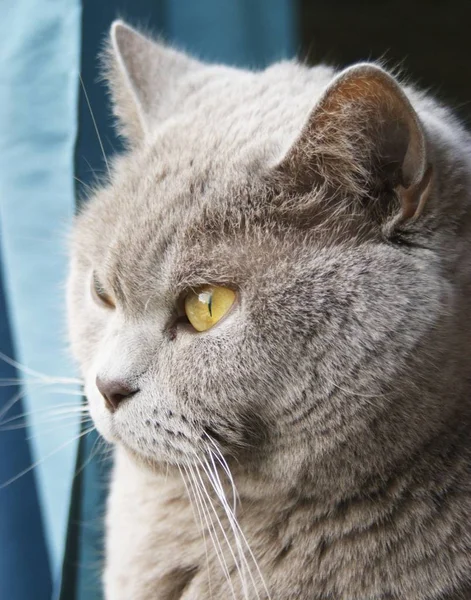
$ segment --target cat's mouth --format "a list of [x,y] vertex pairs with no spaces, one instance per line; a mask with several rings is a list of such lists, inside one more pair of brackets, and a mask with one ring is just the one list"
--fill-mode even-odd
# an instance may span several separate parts
[[191,461],[196,457],[206,453],[208,449],[216,444],[220,446],[223,440],[216,430],[209,425],[198,424],[184,415],[175,410],[167,409],[163,411],[155,408],[151,409],[142,402],[124,401],[116,410],[109,410],[104,404],[98,393],[92,393],[87,395],[92,416],[96,426],[101,435],[110,443],[121,446],[140,460],[154,464],[167,463],[179,464]]
[[171,411],[167,411],[166,417],[151,415],[135,415],[134,411],[128,410],[123,405],[123,409],[111,415],[111,428],[116,441],[148,457],[160,456],[164,454],[168,459],[168,455],[190,455],[198,445],[199,437],[197,432],[180,419]]
[[107,401],[103,393],[96,384],[96,379],[91,375],[85,389],[91,415],[98,431],[108,442],[122,447],[141,460],[155,464],[165,463],[182,464],[196,461],[212,452],[230,454],[238,453],[237,448],[248,445],[248,440],[244,434],[248,429],[232,422],[227,415],[212,415],[212,420],[207,416],[198,417],[183,404],[179,404],[163,392],[156,396],[155,386],[152,387],[152,395],[137,390],[111,402]]

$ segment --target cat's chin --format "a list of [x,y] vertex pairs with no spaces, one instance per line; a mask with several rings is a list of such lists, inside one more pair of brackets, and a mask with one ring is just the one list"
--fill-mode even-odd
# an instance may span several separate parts
[[107,442],[122,450],[134,460],[132,461],[153,471],[159,471],[163,466],[172,465],[175,467],[192,461],[192,457],[193,451],[187,454],[176,448],[172,449],[165,445],[165,441],[161,439],[159,444],[152,444],[142,438],[137,438],[130,433],[121,423],[115,422],[112,417],[100,419],[101,418],[94,419],[96,429]]
[[115,446],[116,450],[121,454],[125,454],[132,465],[138,469],[152,474],[167,477],[169,473],[174,473],[180,476],[181,465],[177,462],[169,460],[165,460],[158,457],[150,457],[139,452],[123,443],[116,443]]
[[119,442],[114,444],[115,465],[119,465],[119,467],[125,466],[125,470],[131,469],[134,471],[146,476],[150,476],[151,480],[153,476],[167,478],[171,476],[181,477],[181,466],[179,465],[164,461],[152,460],[130,448],[124,444]]

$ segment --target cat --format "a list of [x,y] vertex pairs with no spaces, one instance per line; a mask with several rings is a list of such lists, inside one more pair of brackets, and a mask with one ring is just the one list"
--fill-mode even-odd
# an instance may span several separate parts
[[109,179],[84,205],[74,224],[67,298],[71,346],[82,373],[91,414],[98,431],[114,445],[114,463],[106,515],[105,597],[109,600],[243,599],[304,600],[462,600],[471,598],[471,334],[471,137],[450,111],[374,63],[359,63],[339,72],[327,66],[309,67],[287,60],[257,72],[203,63],[117,21],[112,25],[104,63],[118,129],[127,144],[126,152],[112,160]]

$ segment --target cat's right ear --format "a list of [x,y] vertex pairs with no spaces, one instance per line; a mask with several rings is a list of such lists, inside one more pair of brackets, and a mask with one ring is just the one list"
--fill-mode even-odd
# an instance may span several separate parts
[[109,39],[103,57],[104,74],[111,96],[119,133],[126,139],[131,146],[135,146],[145,139],[151,129],[153,124],[157,123],[170,114],[172,92],[178,85],[179,79],[188,71],[195,68],[199,63],[180,52],[174,50],[143,35],[119,19],[112,24]]

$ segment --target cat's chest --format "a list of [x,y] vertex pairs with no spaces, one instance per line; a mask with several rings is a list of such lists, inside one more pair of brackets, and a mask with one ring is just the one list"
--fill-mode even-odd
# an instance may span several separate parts
[[152,485],[147,485],[145,479],[129,473],[115,473],[109,496],[107,516],[107,525],[105,587],[107,600],[200,600],[207,597],[224,598],[233,596],[244,597],[244,586],[251,587],[254,581],[259,586],[257,571],[241,533],[230,524],[222,508],[208,490],[195,487],[195,482],[169,477],[153,476]]
[[[384,589],[391,590],[390,598],[444,598],[439,586],[444,586],[440,573],[454,561],[469,570],[469,555],[465,542],[459,547],[459,538],[451,547],[446,537],[441,538],[436,532],[446,532],[447,513],[439,514],[426,504],[420,514],[417,502],[402,504],[396,521],[381,510],[373,519],[371,508],[353,518],[352,512],[315,518],[312,506],[298,506],[282,511],[273,503],[242,500],[237,513],[237,523],[231,522],[209,490],[198,486],[199,478],[185,481],[180,477],[153,474],[149,477],[143,472],[130,470],[118,460],[110,492],[107,515],[106,566],[105,576],[106,600],[189,600],[241,598],[288,600],[333,598],[347,600],[353,597],[377,600],[384,597]],[[428,595],[418,595],[415,581],[430,581]],[[409,561],[410,554],[418,555],[427,550],[426,560]],[[427,531],[419,526],[425,518],[431,524]],[[266,592],[259,573],[264,575],[270,596]]]
[[160,600],[179,598],[174,589],[179,580],[179,573],[189,573],[201,560],[201,548],[200,535],[196,526],[195,517],[182,479],[153,474],[150,479],[146,473],[134,468],[125,458],[117,453],[108,502],[106,520],[106,548],[105,593],[107,599],[118,600],[146,600],[151,597]]

